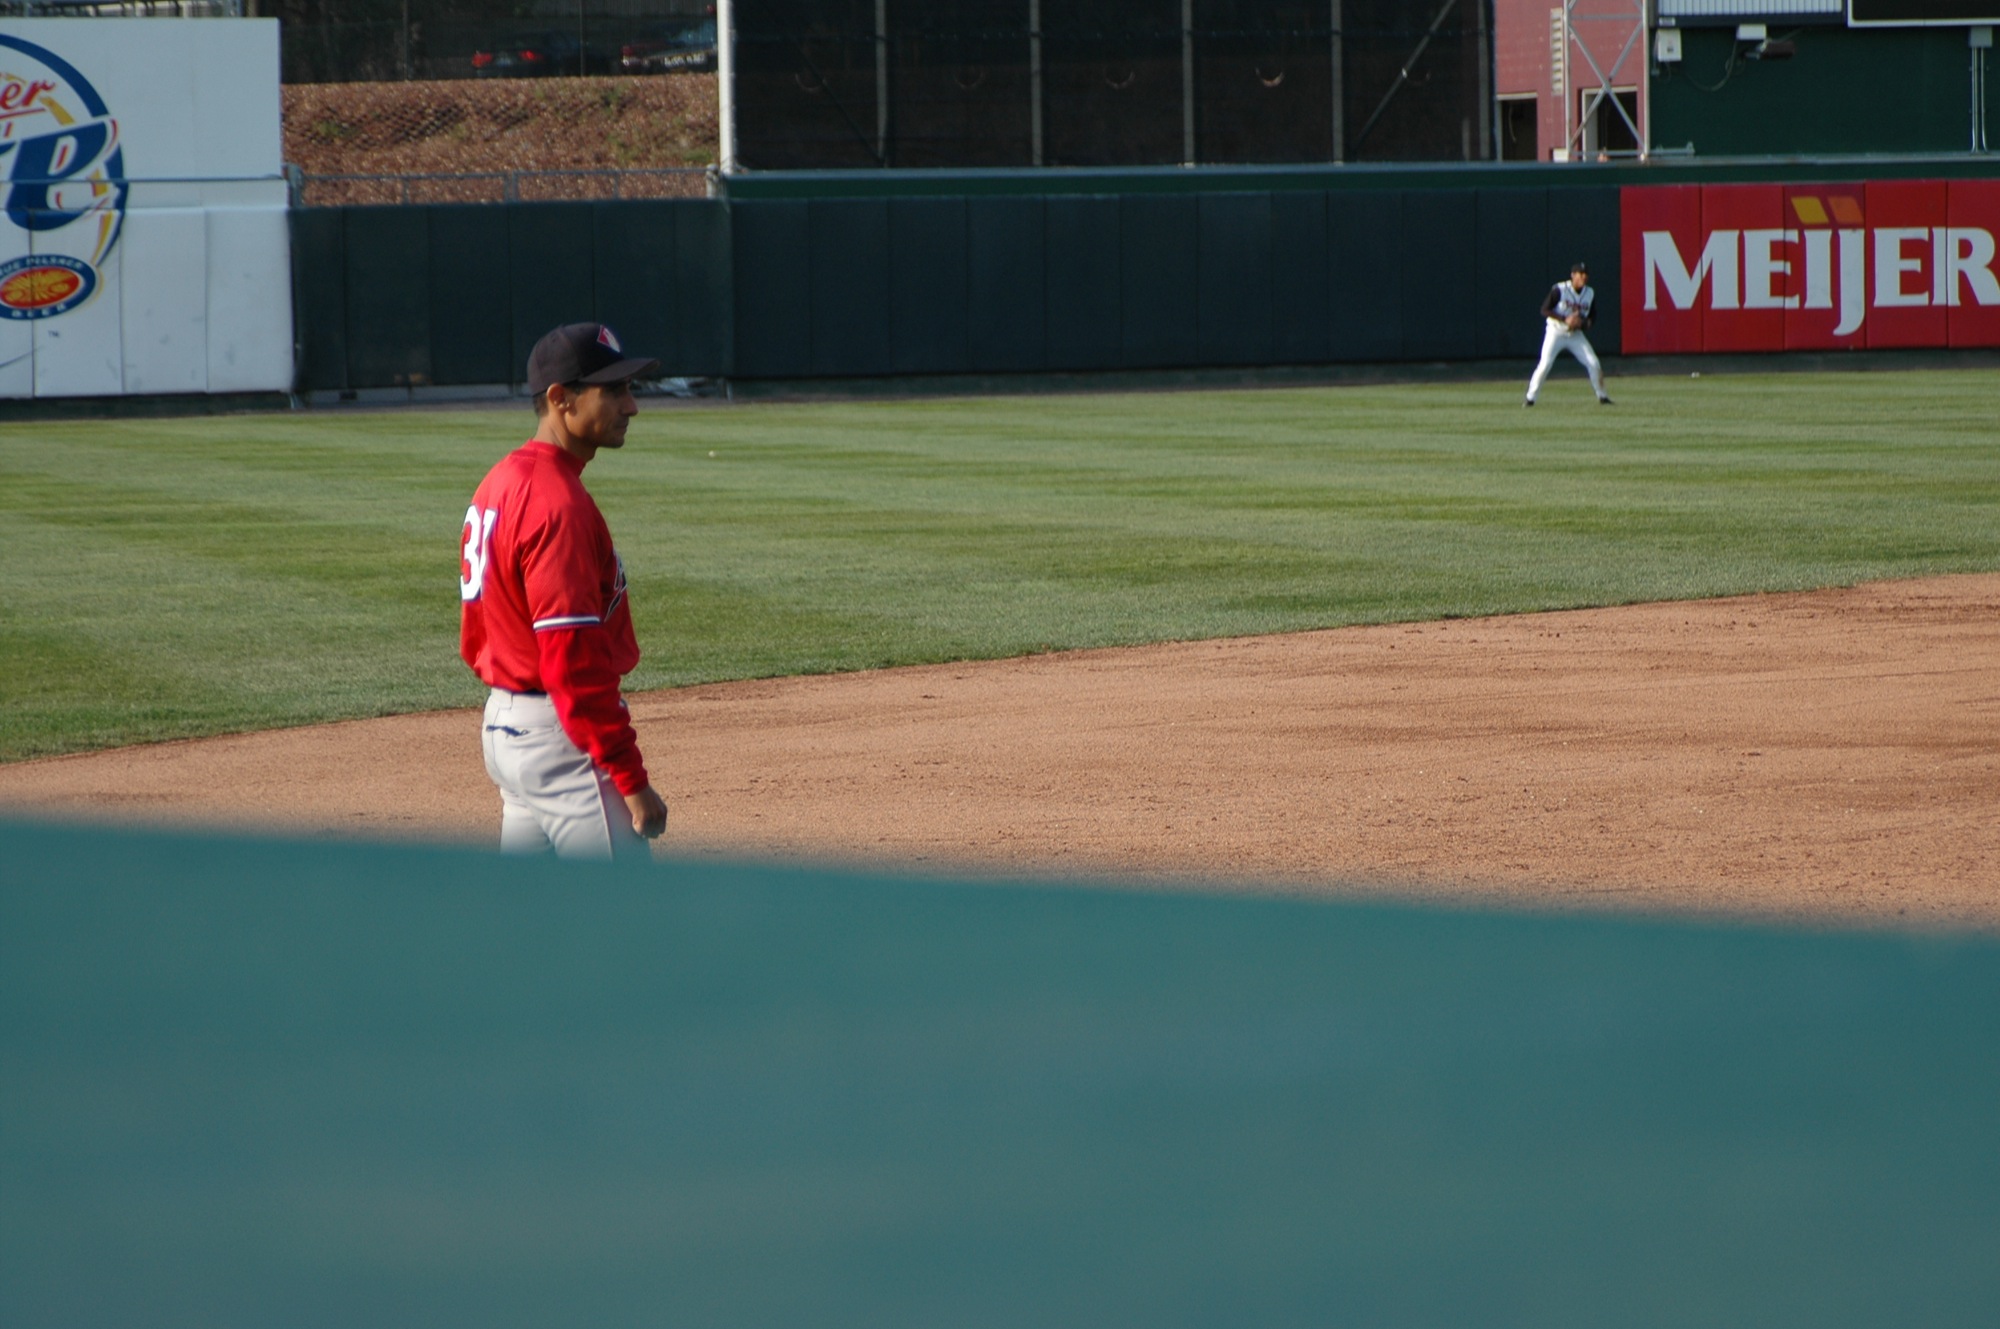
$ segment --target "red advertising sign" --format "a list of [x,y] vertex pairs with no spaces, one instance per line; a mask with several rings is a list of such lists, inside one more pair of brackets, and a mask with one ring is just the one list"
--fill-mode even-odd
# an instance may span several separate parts
[[1623,349],[1628,354],[1890,347],[2000,347],[2000,181],[1895,181],[1820,185],[1716,185],[1625,188],[1621,196]]
[[1942,256],[1949,272],[1945,283],[1949,344],[1954,347],[2000,347],[2000,262],[1996,262],[1995,236],[2000,234],[2000,180],[1952,181],[1948,186],[1949,236]]

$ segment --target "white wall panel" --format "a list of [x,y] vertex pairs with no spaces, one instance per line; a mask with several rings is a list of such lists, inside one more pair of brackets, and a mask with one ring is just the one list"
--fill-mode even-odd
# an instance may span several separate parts
[[288,219],[283,208],[238,209],[210,208],[207,213],[209,341],[208,390],[212,392],[247,391],[289,391],[294,377]]
[[207,218],[201,209],[131,210],[120,246],[124,253],[122,318],[123,391],[133,394],[200,392],[208,390]]
[[0,398],[26,398],[33,396],[34,380],[32,327],[28,322],[0,318]]
[[60,178],[41,216],[64,222],[38,231],[0,215],[0,274],[23,271],[28,254],[59,256],[96,278],[95,294],[73,305],[55,296],[34,304],[32,280],[10,288],[25,300],[0,309],[0,396],[287,390],[293,377],[289,244],[282,166],[278,23],[270,19],[179,22],[161,19],[0,19],[0,73],[38,90],[6,115],[10,152],[0,156],[0,190],[13,170]]
[[[189,52],[189,65],[195,72],[192,134],[201,142],[214,145],[205,151],[202,175],[210,177],[243,177],[275,175],[282,171],[282,114],[278,20],[234,20],[216,25],[226,31],[196,43]],[[244,78],[245,70],[271,70],[270,78]]]
[[95,87],[118,122],[129,173],[136,178],[224,178],[278,174],[282,161],[279,107],[279,22],[275,19],[172,21],[160,19],[34,19],[0,19],[0,32],[28,40],[61,56]]
[[120,244],[97,265],[98,286],[86,302],[58,316],[32,321],[35,346],[34,396],[41,397],[120,395],[123,391],[120,272],[124,253]]

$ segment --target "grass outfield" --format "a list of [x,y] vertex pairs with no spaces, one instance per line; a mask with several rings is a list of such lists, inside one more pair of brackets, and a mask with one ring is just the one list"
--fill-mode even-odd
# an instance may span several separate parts
[[[1971,371],[1622,379],[1607,410],[1567,373],[1527,412],[1515,384],[1474,384],[658,409],[639,417],[625,453],[602,455],[588,473],[630,570],[645,662],[628,683],[636,688],[1103,645],[1834,585],[1875,578],[2000,568],[2000,374]],[[0,425],[0,759],[476,702],[481,691],[456,657],[455,552],[463,509],[486,466],[530,431],[530,415],[484,409]]]

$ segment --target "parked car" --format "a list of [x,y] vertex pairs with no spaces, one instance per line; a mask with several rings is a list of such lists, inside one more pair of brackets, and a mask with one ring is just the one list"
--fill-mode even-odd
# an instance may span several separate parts
[[489,77],[524,77],[558,76],[609,72],[611,62],[606,56],[583,45],[575,33],[557,30],[528,36],[476,51],[470,59],[476,76]]
[[629,74],[707,71],[717,68],[717,29],[713,18],[682,27],[663,29],[654,35],[636,39],[623,46],[620,61],[623,71]]

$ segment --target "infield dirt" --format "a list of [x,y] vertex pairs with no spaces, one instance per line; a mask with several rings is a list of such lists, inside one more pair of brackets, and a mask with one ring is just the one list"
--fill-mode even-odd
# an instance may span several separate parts
[[[1125,880],[1544,907],[1601,907],[1819,922],[2000,929],[2000,575],[1985,574],[1824,591],[1160,645],[875,672],[691,687],[636,696],[631,705],[653,775],[674,811],[666,852],[839,863],[931,873]],[[487,841],[497,825],[497,800],[482,770],[475,713],[460,710],[137,748],[0,767],[0,806],[32,814],[349,835]]]

